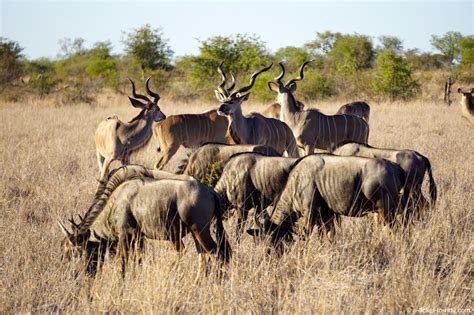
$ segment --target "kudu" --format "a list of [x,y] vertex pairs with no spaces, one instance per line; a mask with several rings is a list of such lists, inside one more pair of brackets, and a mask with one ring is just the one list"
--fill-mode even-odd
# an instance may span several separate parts
[[249,234],[255,235],[262,233],[271,234],[273,246],[279,244],[282,239],[291,240],[293,232],[304,237],[309,236],[315,226],[332,241],[335,234],[334,221],[340,216],[360,217],[372,212],[377,212],[390,227],[394,227],[397,214],[404,214],[399,206],[400,200],[400,195],[405,179],[405,172],[396,164],[384,159],[372,159],[357,157],[344,157],[327,154],[311,154],[300,159],[291,167],[285,187],[273,206],[262,212],[262,216],[256,220],[258,228],[248,230]]
[[474,87],[473,89],[472,87],[470,91],[464,91],[463,89],[459,88],[458,89],[458,93],[461,94],[461,107],[462,115],[466,118],[473,124],[474,124],[474,95],[473,97],[474,91]]
[[322,113],[316,109],[311,109],[301,110],[298,106],[293,94],[296,89],[296,82],[302,80],[304,68],[310,61],[306,61],[300,66],[300,76],[290,80],[285,84],[281,81],[285,73],[285,69],[282,62],[279,63],[282,71],[280,75],[276,77],[274,82],[268,82],[268,85],[271,90],[277,93],[277,102],[281,104],[282,108],[280,115],[280,119],[290,127],[296,139],[298,146],[304,149],[306,154],[310,154],[314,152],[315,148],[326,150],[331,152],[337,147],[339,143],[347,141],[354,141],[363,143],[367,143],[369,132],[369,126],[365,120],[356,116],[347,114],[330,116]]
[[[222,222],[222,214],[218,196],[209,188],[186,175],[178,175],[156,170],[150,170],[138,165],[128,165],[113,171],[106,182],[100,183],[91,206],[79,223],[75,223],[73,217],[69,220],[71,224],[72,232],[59,222],[62,231],[66,236],[63,243],[65,257],[70,259],[77,255],[85,255],[86,271],[93,276],[104,259],[105,252],[118,253],[121,260],[123,276],[130,253],[134,248],[143,249],[145,238],[171,240],[178,252],[184,248],[181,238],[190,232],[193,236],[197,250],[200,255],[198,279],[209,254],[217,254],[220,260],[227,262],[231,254],[231,249],[226,237]],[[210,227],[214,217],[216,221],[216,233],[218,244],[215,243],[210,234]]]
[[[153,122],[158,122],[166,118],[159,108],[158,103],[160,96],[156,93],[150,90],[149,86],[150,76],[146,81],[146,88],[149,95],[153,97],[153,102],[147,96],[136,93],[134,83],[131,79],[133,98],[129,97],[132,106],[141,109],[140,113],[127,123],[122,121],[115,115],[108,117],[99,124],[95,134],[95,141],[97,158],[99,166],[100,174],[99,181],[104,181],[110,165],[115,160],[119,160],[124,164],[128,164],[130,153],[142,147],[148,142],[152,135],[152,128]],[[146,101],[142,103],[140,100]]]
[[[295,157],[299,156],[294,136],[289,127],[284,123],[277,119],[269,118],[257,113],[252,113],[248,116],[243,115],[241,106],[244,101],[248,100],[250,93],[244,94],[252,88],[258,75],[270,69],[272,64],[268,66],[264,67],[251,75],[250,83],[247,85],[233,92],[231,88],[225,89],[221,83],[215,91],[215,94],[218,101],[222,103],[217,112],[219,115],[226,116],[228,120],[228,134],[232,142],[236,144],[258,144],[272,147],[282,155],[286,150],[288,156]],[[225,77],[220,65],[217,70]]]
[[[280,119],[281,105],[278,103],[274,103],[266,108],[262,113],[262,115],[263,115],[270,118]],[[304,109],[304,104],[298,101],[297,100],[297,105],[299,106],[301,110]]]
[[361,101],[358,101],[350,103],[341,106],[337,112],[335,113],[338,114],[345,114],[354,115],[359,117],[363,119],[368,123],[369,123],[370,113],[370,106],[365,102]]
[[[181,145],[187,148],[198,147],[205,143],[213,142],[214,143],[221,143],[225,144],[230,143],[227,133],[227,129],[228,123],[226,118],[217,114],[217,110],[212,110],[199,114],[183,114],[170,116],[164,121],[154,127],[154,135],[159,144],[159,151],[161,151],[162,156],[156,164],[155,168],[163,168],[166,164],[176,153]],[[222,77],[221,88],[226,84],[226,76],[221,72]],[[232,89],[235,85],[235,79],[232,75],[232,82],[229,88]]]

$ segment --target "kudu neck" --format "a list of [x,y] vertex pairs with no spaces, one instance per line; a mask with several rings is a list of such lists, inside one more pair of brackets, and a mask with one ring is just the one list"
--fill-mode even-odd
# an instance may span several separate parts
[[228,116],[229,123],[228,128],[233,139],[235,143],[243,144],[247,144],[248,132],[249,129],[247,125],[248,124],[247,119],[242,113],[241,104],[234,111],[234,112]]

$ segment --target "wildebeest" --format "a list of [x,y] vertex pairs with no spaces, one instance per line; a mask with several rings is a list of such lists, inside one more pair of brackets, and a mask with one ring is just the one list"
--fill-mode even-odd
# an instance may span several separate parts
[[399,209],[399,194],[405,181],[405,172],[396,164],[384,159],[370,159],[358,157],[344,157],[325,154],[313,154],[300,159],[292,166],[285,186],[275,203],[274,207],[262,212],[263,216],[263,222],[259,222],[259,228],[247,230],[251,235],[262,232],[272,234],[272,244],[277,245],[281,239],[289,237],[294,231],[301,235],[310,235],[315,224],[323,230],[331,241],[334,236],[334,220],[339,216],[361,217],[370,212],[379,212],[384,222],[393,228]]
[[[421,209],[425,207],[428,203],[422,193],[422,185],[425,173],[428,174],[430,186],[429,188],[431,200],[431,205],[435,206],[437,195],[437,188],[432,173],[431,165],[429,159],[417,152],[412,150],[404,150],[376,148],[366,144],[354,143],[347,143],[336,149],[333,153],[342,156],[356,156],[370,158],[383,158],[396,163],[406,172],[406,181],[404,185],[404,203],[411,201],[411,206]],[[416,213],[421,215],[421,212]]]
[[238,217],[238,224],[237,235],[240,236],[243,225],[247,218],[249,211],[254,207],[257,214],[263,209],[269,206],[272,201],[277,197],[283,188],[287,178],[290,168],[297,159],[288,157],[270,157],[260,153],[238,153],[230,158],[223,169],[222,174],[215,187],[215,191],[219,196],[225,212],[232,208],[236,208]]
[[[177,175],[159,171],[152,171],[140,166],[124,166],[114,172],[106,183],[100,183],[91,206],[78,225],[70,218],[72,233],[60,223],[61,228],[66,237],[63,243],[66,256],[70,257],[75,252],[85,254],[87,263],[86,270],[93,275],[103,260],[106,248],[113,252],[118,252],[122,262],[122,273],[124,274],[130,250],[136,245],[138,249],[143,249],[144,238],[171,240],[178,251],[183,248],[182,237],[189,233],[193,236],[200,258],[200,272],[208,254],[216,253],[221,261],[228,261],[231,254],[230,246],[226,238],[222,222],[222,214],[218,197],[210,188],[185,175]],[[210,234],[211,221],[216,218],[216,234],[219,246],[215,243]]]
[[[289,156],[294,157],[299,157],[295,139],[291,130],[285,123],[277,119],[269,118],[257,113],[252,113],[248,116],[243,115],[241,106],[244,101],[248,100],[250,93],[244,94],[252,88],[258,75],[270,69],[272,64],[252,74],[249,85],[241,88],[233,92],[220,86],[215,90],[216,97],[221,104],[218,110],[218,114],[227,117],[228,121],[228,134],[232,143],[239,144],[257,144],[269,146],[273,148],[281,154],[286,151]],[[218,71],[223,73],[219,66]]]
[[340,107],[336,114],[345,114],[354,115],[364,119],[367,123],[369,123],[370,113],[370,106],[365,102],[361,101],[358,101],[350,103],[344,105]]
[[235,154],[245,152],[255,152],[264,154],[268,156],[281,156],[277,151],[270,147],[261,145],[252,145],[248,144],[236,145],[210,143],[204,145],[196,150],[190,157],[187,165],[183,173],[192,176],[201,182],[207,180],[209,185],[214,186],[214,185],[220,177],[223,169],[230,157]]
[[369,127],[366,121],[359,117],[352,115],[337,115],[329,116],[322,113],[316,109],[311,109],[301,110],[298,106],[293,94],[296,89],[296,82],[302,80],[304,68],[310,61],[307,61],[300,66],[300,76],[290,80],[285,85],[281,80],[285,74],[285,70],[282,61],[279,64],[282,70],[281,74],[275,78],[275,82],[268,82],[268,85],[271,90],[277,93],[277,102],[282,105],[280,119],[290,127],[296,139],[298,146],[304,149],[306,154],[310,154],[314,152],[315,148],[326,150],[331,152],[337,147],[339,143],[350,141],[355,141],[363,143],[367,143],[369,132]]
[[[151,91],[148,86],[150,77],[146,81],[146,86],[148,93],[154,98],[152,102],[147,96],[135,93],[135,85],[131,79],[133,98],[128,97],[133,106],[141,109],[140,113],[127,123],[121,121],[114,115],[107,118],[99,124],[95,133],[95,141],[97,156],[100,172],[99,180],[103,181],[109,170],[111,162],[118,159],[124,164],[128,164],[129,155],[133,151],[142,147],[148,142],[152,135],[152,124],[166,118],[157,104],[160,98],[158,94]],[[144,100],[143,104],[139,99]]]
[[462,94],[461,95],[461,109],[463,116],[469,120],[470,122],[474,124],[474,100],[473,96],[474,92],[474,87],[473,89],[472,87],[470,91],[464,91],[460,88],[458,88],[458,93]]

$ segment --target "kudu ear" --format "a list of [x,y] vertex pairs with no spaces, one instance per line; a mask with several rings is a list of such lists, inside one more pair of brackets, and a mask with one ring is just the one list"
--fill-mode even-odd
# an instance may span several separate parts
[[217,91],[219,90],[214,90],[216,99],[220,102],[224,102],[225,101],[224,97],[221,92]]
[[289,83],[291,84],[287,86],[287,87],[291,93],[294,93],[296,91],[297,87],[296,83],[295,82],[291,82],[293,83]]
[[462,89],[459,87],[457,90],[458,93],[462,93]]
[[270,81],[269,83],[268,81],[268,86],[270,90],[275,92],[278,93],[279,93],[280,90],[279,85],[279,84],[272,81]]
[[241,100],[241,102],[247,101],[251,93],[250,91],[249,93],[248,93],[244,95],[239,95],[239,96]]
[[136,99],[129,97],[128,97],[133,107],[142,109],[146,107],[146,104],[145,104],[141,102]]

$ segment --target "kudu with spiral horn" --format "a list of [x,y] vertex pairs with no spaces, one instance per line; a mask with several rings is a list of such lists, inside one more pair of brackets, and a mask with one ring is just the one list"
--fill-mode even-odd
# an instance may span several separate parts
[[277,102],[282,106],[280,115],[280,119],[290,127],[296,139],[298,146],[305,150],[305,154],[310,154],[314,152],[315,148],[326,150],[332,152],[340,143],[350,141],[363,143],[367,143],[369,132],[369,126],[365,120],[356,116],[343,114],[344,115],[326,115],[315,109],[309,109],[303,110],[297,106],[297,102],[293,95],[297,87],[296,82],[304,79],[304,68],[311,61],[306,61],[300,66],[299,76],[290,80],[285,84],[281,81],[286,71],[282,62],[280,62],[281,72],[279,76],[275,77],[274,81],[268,83],[269,88],[273,91],[277,93]]
[[128,122],[123,122],[115,115],[110,116],[100,122],[95,133],[95,139],[96,151],[100,172],[99,181],[104,181],[107,177],[108,171],[111,163],[115,160],[119,160],[124,164],[128,164],[128,161],[130,153],[144,146],[152,136],[152,128],[153,122],[159,122],[167,118],[161,111],[158,104],[160,98],[159,94],[150,90],[149,86],[150,76],[146,81],[146,89],[148,93],[153,99],[153,101],[145,95],[137,94],[135,88],[134,82],[130,79],[133,97],[128,97],[133,106],[142,110],[138,114]]
[[[161,157],[155,165],[156,168],[162,169],[176,153],[181,146],[188,148],[193,148],[198,147],[206,143],[213,143],[228,144],[229,140],[227,136],[227,119],[218,115],[216,110],[212,110],[199,114],[183,114],[170,116],[163,122],[154,126],[154,134],[159,145],[158,151],[161,151]],[[221,68],[222,62],[218,67],[222,80],[217,88],[220,94],[228,96],[227,91],[233,89],[235,85],[235,79],[233,75],[231,77],[232,81],[231,86],[225,89],[226,77]]]
[[[236,144],[257,144],[271,147],[281,154],[285,152],[292,157],[299,157],[294,137],[289,127],[284,123],[277,119],[269,118],[257,113],[252,113],[248,116],[243,115],[241,106],[244,101],[248,100],[250,93],[246,93],[254,86],[257,77],[262,73],[269,70],[273,64],[262,68],[251,75],[249,84],[234,91],[230,89],[223,89],[223,82],[215,91],[216,98],[221,104],[217,112],[219,115],[226,116],[228,120],[228,135],[232,142]],[[220,66],[217,71],[222,74],[223,80],[225,76]],[[233,89],[234,83],[231,86]]]

